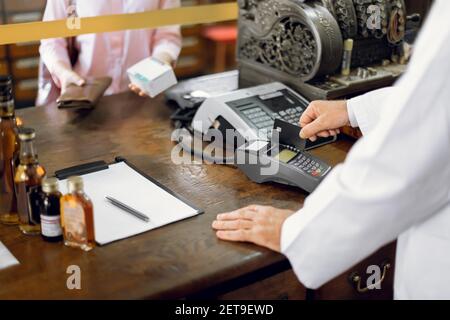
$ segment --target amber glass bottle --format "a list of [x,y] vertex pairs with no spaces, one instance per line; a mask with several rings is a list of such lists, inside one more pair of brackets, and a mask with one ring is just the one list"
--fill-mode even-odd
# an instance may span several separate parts
[[14,189],[14,176],[13,159],[19,148],[16,120],[14,112],[14,102],[12,94],[12,82],[11,77],[0,76],[0,223],[7,224],[18,224],[18,218],[16,197]]
[[[15,130],[17,134],[16,148],[15,149],[12,160],[13,177],[14,179],[15,172],[17,168],[20,164],[20,140],[18,137],[18,133],[19,129],[23,127],[23,122],[21,118],[17,117],[16,118],[16,130]],[[15,189],[15,196],[17,195],[17,191]]]
[[[14,153],[11,162],[12,173],[14,188],[14,202],[13,206],[16,210],[18,212],[17,205],[17,188],[15,182],[14,184],[14,179],[15,173],[17,169],[20,164],[20,140],[18,136],[18,131],[23,127],[23,123],[21,119],[18,117],[16,117],[16,124],[17,126],[15,131],[17,136],[16,145]],[[18,225],[19,219],[18,214],[17,215],[17,223],[13,223]]]
[[41,234],[44,241],[51,242],[59,242],[63,240],[61,225],[60,200],[62,195],[59,191],[58,179],[54,178],[47,178],[43,180],[42,185],[43,196],[41,210]]
[[74,176],[69,178],[67,181],[69,193],[61,198],[61,220],[64,237],[64,243],[68,246],[80,248],[85,251],[89,251],[95,247],[94,223],[93,210],[93,206],[92,202],[84,192],[84,186],[82,178],[78,176]]
[[14,179],[16,187],[17,197],[17,202],[19,217],[19,225],[20,229],[24,234],[35,235],[39,235],[41,230],[40,221],[40,216],[42,201],[41,183],[46,174],[45,169],[39,164],[37,154],[34,145],[35,133],[34,129],[28,128],[19,128],[20,150],[20,164],[16,170]]

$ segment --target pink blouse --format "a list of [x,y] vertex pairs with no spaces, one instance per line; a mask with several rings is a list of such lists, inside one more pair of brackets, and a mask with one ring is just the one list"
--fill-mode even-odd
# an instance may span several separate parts
[[[158,57],[159,54],[168,54],[176,61],[181,50],[181,35],[179,26],[171,26],[151,30],[147,29],[122,31],[98,34],[90,34],[78,36],[76,40],[76,44],[80,52],[78,61],[73,69],[82,77],[93,77],[110,76],[113,80],[112,84],[105,94],[119,93],[128,90],[129,81],[126,72],[128,68],[143,59],[152,56]],[[76,6],[78,17],[87,17],[116,14],[132,13],[177,7],[180,5],[180,0],[76,0]],[[70,67],[70,63],[67,51],[67,41],[62,38],[41,40],[40,52],[42,59],[52,75],[57,85],[60,86],[60,80],[55,69],[55,62],[59,61]],[[48,0],[43,21],[63,19],[67,17],[68,0]]]

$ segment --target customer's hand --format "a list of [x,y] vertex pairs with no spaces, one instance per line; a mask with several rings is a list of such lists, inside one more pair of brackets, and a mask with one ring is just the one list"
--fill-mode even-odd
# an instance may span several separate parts
[[230,241],[249,242],[280,252],[281,233],[281,229],[284,222],[294,212],[290,210],[286,210],[265,206],[252,205],[229,213],[219,214],[211,226],[217,231],[216,234],[219,239]]
[[72,70],[72,68],[67,66],[65,63],[59,61],[54,64],[53,74],[54,73],[55,74],[60,83],[61,89],[61,93],[64,93],[67,89],[69,85],[74,84],[78,86],[83,86],[86,82],[84,78],[79,75],[79,74]]
[[[161,52],[156,56],[153,57],[164,63],[171,66],[172,68],[175,66],[175,62],[169,54]],[[133,84],[129,84],[129,87],[131,91],[142,97],[148,97],[148,95],[137,86]]]
[[67,70],[63,77],[61,77],[61,89],[62,93],[64,93],[70,84],[71,85],[84,86],[86,82],[85,79],[80,76],[75,72],[71,70]]
[[302,129],[299,136],[304,139],[309,139],[314,142],[319,137],[327,137],[334,136],[340,133],[340,128],[349,125],[349,118],[347,110],[347,102],[342,100],[342,101],[312,101],[300,119],[300,125]]
[[129,89],[138,95],[142,97],[148,97],[148,95],[137,86],[133,84],[129,84]]

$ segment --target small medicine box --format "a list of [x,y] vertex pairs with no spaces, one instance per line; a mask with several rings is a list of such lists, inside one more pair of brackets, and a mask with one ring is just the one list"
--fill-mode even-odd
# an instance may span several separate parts
[[127,72],[131,83],[138,87],[148,95],[153,98],[159,94],[177,83],[177,80],[172,67],[152,57],[143,60],[128,69]]

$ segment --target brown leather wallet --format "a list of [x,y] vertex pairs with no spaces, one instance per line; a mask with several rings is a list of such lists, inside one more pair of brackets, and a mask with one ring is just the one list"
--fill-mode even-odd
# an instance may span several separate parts
[[66,90],[57,100],[57,106],[62,109],[71,108],[89,109],[94,107],[105,92],[112,83],[112,78],[108,77],[103,77],[101,78],[90,78],[86,79],[86,83],[82,86],[78,86],[74,84],[69,85]]

